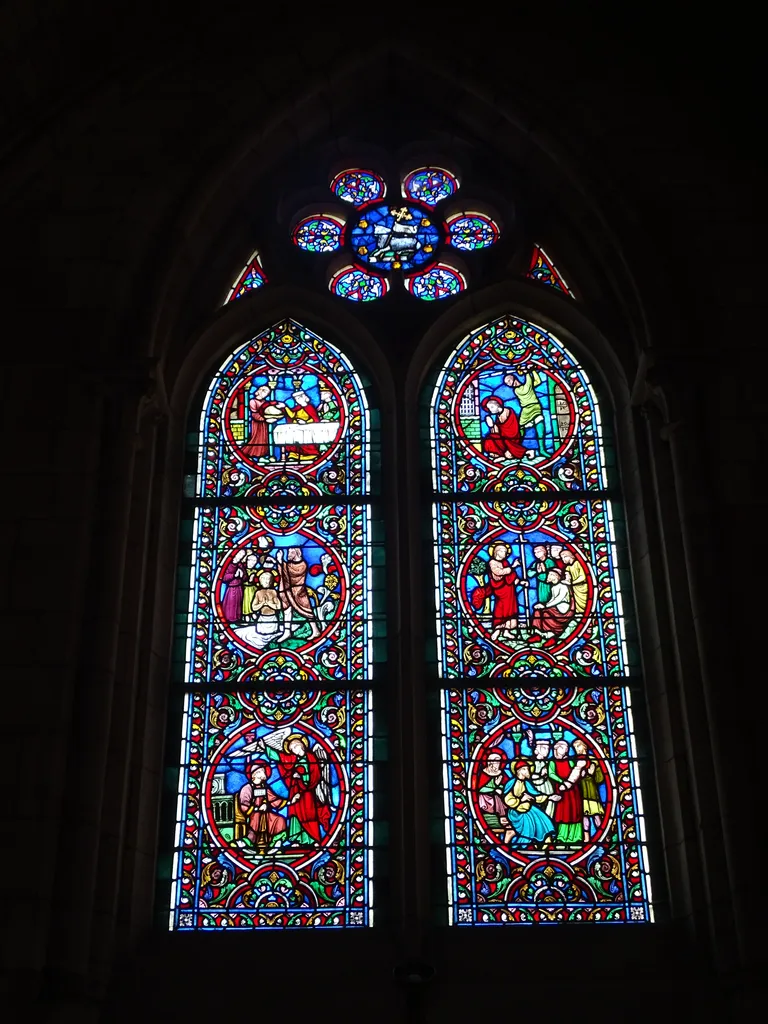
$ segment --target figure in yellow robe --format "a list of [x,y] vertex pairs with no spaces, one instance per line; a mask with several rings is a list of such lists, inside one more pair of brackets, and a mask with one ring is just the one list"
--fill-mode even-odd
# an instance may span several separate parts
[[577,560],[572,552],[566,548],[561,555],[562,561],[565,566],[566,581],[570,587],[573,597],[574,611],[576,615],[582,614],[587,607],[588,595],[588,581],[583,565]]

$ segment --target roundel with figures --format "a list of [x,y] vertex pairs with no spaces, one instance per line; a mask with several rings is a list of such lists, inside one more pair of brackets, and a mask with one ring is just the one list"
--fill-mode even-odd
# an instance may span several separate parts
[[[566,715],[557,717],[554,729],[534,719],[526,723],[522,714],[515,721],[516,729],[506,717],[503,726],[486,734],[475,748],[468,778],[468,798],[475,824],[500,853],[509,860],[521,864],[539,859],[543,853],[574,864],[584,860],[599,843],[608,828],[614,811],[615,791],[611,767],[603,752],[582,726]],[[590,815],[584,815],[583,781],[586,777],[595,793]],[[582,785],[561,790],[563,783],[576,772]]]

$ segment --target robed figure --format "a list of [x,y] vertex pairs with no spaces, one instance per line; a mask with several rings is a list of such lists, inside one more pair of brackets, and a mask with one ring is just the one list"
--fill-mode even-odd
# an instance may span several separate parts
[[503,749],[497,747],[489,750],[486,756],[483,768],[478,774],[477,785],[477,795],[478,805],[483,814],[488,827],[494,831],[499,831],[504,829],[506,822],[506,808],[503,797],[507,781],[505,771],[507,758]]
[[555,827],[552,820],[540,806],[552,800],[556,803],[559,799],[539,792],[531,780],[530,766],[527,761],[520,760],[514,764],[514,779],[506,791],[504,801],[508,808],[507,818],[511,827],[505,834],[504,840],[514,845],[544,845],[552,842],[555,835]]
[[270,387],[262,384],[255,392],[249,403],[251,423],[251,433],[247,443],[242,448],[243,454],[252,459],[257,459],[265,457],[269,454],[269,426],[264,411],[269,404]]
[[[553,646],[557,638],[561,636],[571,622],[573,615],[572,595],[570,589],[563,581],[561,573],[558,569],[551,569],[547,574],[546,579],[551,588],[546,603],[535,603],[531,618],[532,628],[550,638],[544,646]],[[540,638],[530,636],[532,642]]]
[[244,591],[247,575],[244,560],[246,556],[246,550],[242,549],[236,553],[231,561],[224,570],[221,577],[221,582],[225,587],[221,603],[223,616],[227,622],[237,622],[243,618]]
[[487,455],[521,459],[526,455],[527,450],[522,444],[522,437],[518,419],[513,410],[505,405],[499,397],[489,396],[481,402],[482,409],[487,413],[485,421],[488,428],[488,432],[483,439],[482,446],[483,453]]
[[272,770],[272,766],[268,761],[256,760],[249,768],[249,782],[242,786],[238,794],[239,807],[246,823],[246,838],[262,852],[278,834],[286,831],[286,819],[275,811],[284,806],[286,801],[267,787],[267,780]]
[[294,615],[309,622],[312,638],[320,635],[320,626],[316,608],[312,601],[306,581],[308,570],[308,566],[299,547],[288,548],[287,557],[283,557],[282,552],[278,552],[277,556],[279,573],[279,594],[284,616],[284,624],[283,639],[293,632],[292,626]]
[[581,843],[584,837],[583,822],[583,797],[580,782],[588,760],[584,757],[578,758],[575,762],[568,758],[568,743],[562,740],[554,744],[554,758],[549,764],[549,775],[553,782],[555,793],[562,797],[555,807],[554,820],[556,827],[556,840],[558,844],[570,845]]
[[471,600],[474,608],[480,610],[487,599],[492,601],[492,621],[491,634],[494,639],[498,639],[504,634],[508,634],[517,628],[519,609],[516,586],[527,586],[527,581],[521,580],[514,570],[521,564],[518,558],[510,564],[507,558],[510,549],[505,543],[498,543],[491,548],[491,557],[488,562],[488,572],[486,585],[477,587],[472,593]]
[[311,752],[306,737],[300,733],[291,733],[285,738],[278,765],[279,772],[288,791],[287,807],[288,821],[288,841],[300,845],[313,845],[320,842],[328,832],[331,817],[330,798],[330,781],[327,760],[321,765],[318,754],[322,749],[318,743]]
[[[299,425],[305,426],[312,423],[320,423],[320,416],[317,410],[311,402],[309,397],[304,391],[296,391],[293,396],[296,407],[284,406],[285,414],[289,421]],[[284,458],[306,460],[315,459],[321,454],[318,444],[308,441],[284,445]]]

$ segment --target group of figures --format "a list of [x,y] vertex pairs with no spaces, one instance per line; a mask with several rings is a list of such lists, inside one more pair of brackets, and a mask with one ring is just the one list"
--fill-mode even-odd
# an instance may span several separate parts
[[339,680],[365,677],[371,652],[367,638],[371,625],[370,548],[365,542],[369,515],[365,506],[318,504],[294,506],[262,506],[239,509],[224,505],[201,509],[198,519],[197,582],[188,637],[186,680],[192,682],[251,685],[255,676],[268,685],[296,680]]
[[[316,544],[306,542],[300,546],[283,545],[276,548],[273,537],[262,533],[248,546],[239,548],[225,566],[221,576],[221,609],[224,620],[232,625],[236,635],[250,647],[262,650],[272,645],[284,642],[297,635],[312,640],[319,636],[324,623],[332,619],[339,606],[341,574],[333,571],[333,556]],[[317,560],[309,567],[304,550],[312,551]],[[307,577],[311,571],[316,586],[308,586]]]
[[[489,545],[487,563],[471,566],[467,578],[467,588],[471,606],[484,616],[494,640],[513,642],[521,635],[523,612],[518,595],[518,588],[535,590],[534,600],[530,602],[530,620],[526,638],[528,643],[542,643],[545,648],[553,647],[584,614],[589,601],[590,585],[585,567],[570,548],[562,544],[531,544],[531,557],[525,568],[526,577],[517,574],[522,565],[520,557],[511,559],[511,545],[505,541]],[[471,574],[472,568],[483,574],[484,582],[477,585]]]
[[275,325],[229,357],[212,381],[201,419],[199,440],[202,458],[196,488],[197,498],[233,496],[297,496],[292,483],[286,490],[279,487],[280,470],[288,471],[294,482],[298,478],[307,493],[339,493],[339,483],[347,494],[364,494],[369,486],[366,444],[370,444],[368,406],[361,381],[341,351],[290,319]]
[[368,697],[365,693],[325,694],[313,691],[284,691],[274,694],[195,694],[188,697],[188,763],[182,767],[181,845],[177,853],[172,904],[172,927],[237,927],[364,924],[367,920],[370,874],[364,848],[370,843],[368,808],[370,750]]
[[[482,418],[480,449],[486,458],[510,460],[545,458],[549,455],[562,429],[562,410],[558,423],[555,394],[562,400],[560,389],[555,390],[548,378],[535,368],[522,363],[502,373],[501,383],[497,383],[498,373],[483,374],[463,391],[463,407],[473,409],[471,397],[474,384],[477,390]],[[472,423],[472,415],[461,415],[462,402],[458,404],[460,428],[466,434]],[[550,399],[552,410],[545,421],[545,403],[550,412]]]
[[229,752],[226,768],[219,761],[219,770],[223,772],[222,787],[225,791],[232,786],[232,760],[240,761],[233,774],[242,773],[247,780],[236,791],[233,802],[234,822],[232,828],[232,841],[241,847],[249,846],[262,853],[275,846],[304,847],[320,843],[328,833],[331,819],[332,768],[326,748],[319,742],[312,743],[306,734],[284,726]]
[[559,341],[539,326],[504,316],[467,336],[452,354],[434,387],[431,408],[435,513],[440,671],[442,676],[550,673],[557,675],[627,674],[617,557],[610,504],[603,498],[608,482],[597,402],[585,373]]
[[[288,320],[261,334],[231,356],[213,380],[203,414],[184,681],[193,684],[186,698],[178,849],[172,886],[172,928],[360,926],[371,922],[370,693],[374,580],[370,492],[371,425],[362,383],[342,353],[300,325]],[[454,923],[534,921],[542,903],[556,903],[567,920],[649,920],[650,899],[628,693],[597,678],[571,690],[546,685],[569,675],[623,676],[627,668],[614,534],[597,408],[587,377],[557,340],[537,326],[506,316],[467,336],[451,357],[436,386],[431,410],[435,496],[435,564],[441,679],[465,678],[457,690],[443,689],[450,905]],[[504,677],[505,689],[470,690],[483,677]]]
[[431,406],[435,490],[442,491],[516,489],[509,470],[519,464],[535,469],[532,488],[555,491],[606,487],[605,470],[600,442],[601,427],[594,395],[583,371],[557,340],[539,327],[510,318],[503,318],[464,338],[436,383]]
[[547,686],[544,679],[536,686],[447,691],[443,704],[451,869],[449,893],[456,923],[496,923],[544,920],[650,920],[650,892],[636,764],[633,760],[629,695],[620,688]]
[[[338,439],[341,429],[342,414],[338,397],[327,383],[313,376],[297,377],[270,377],[264,371],[251,374],[247,406],[250,431],[246,438],[245,423],[231,415],[231,426],[242,425],[241,435],[244,440],[239,449],[247,459],[260,462],[265,461],[309,463],[316,461]],[[238,413],[237,403],[233,405],[232,414]]]
[[226,361],[211,383],[200,424],[200,467],[195,488],[197,506],[184,680],[195,683],[281,682],[362,678],[368,673],[371,589],[369,508],[371,443],[370,418],[362,382],[346,358],[332,345],[290,319],[260,334]]
[[583,738],[575,738],[571,745],[566,739],[558,739],[553,744],[548,736],[536,739],[531,732],[529,737],[532,750],[530,756],[510,759],[502,747],[493,747],[486,751],[476,782],[477,805],[488,829],[504,843],[513,846],[542,847],[552,843],[555,847],[579,845],[598,832],[605,810],[605,774]]
[[622,635],[623,627],[615,544],[611,544],[605,502],[535,500],[526,502],[439,502],[435,504],[436,531],[439,544],[441,597],[439,627],[442,633],[441,670],[445,676],[509,672],[579,675],[594,674],[596,667],[611,675],[626,674],[628,653]]

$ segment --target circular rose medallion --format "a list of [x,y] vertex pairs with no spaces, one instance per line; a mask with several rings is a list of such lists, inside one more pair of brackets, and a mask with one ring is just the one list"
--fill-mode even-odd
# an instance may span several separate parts
[[435,259],[440,240],[440,233],[429,212],[411,204],[381,204],[365,211],[358,219],[350,234],[350,244],[358,259],[365,264],[384,270],[408,270],[425,265]]

